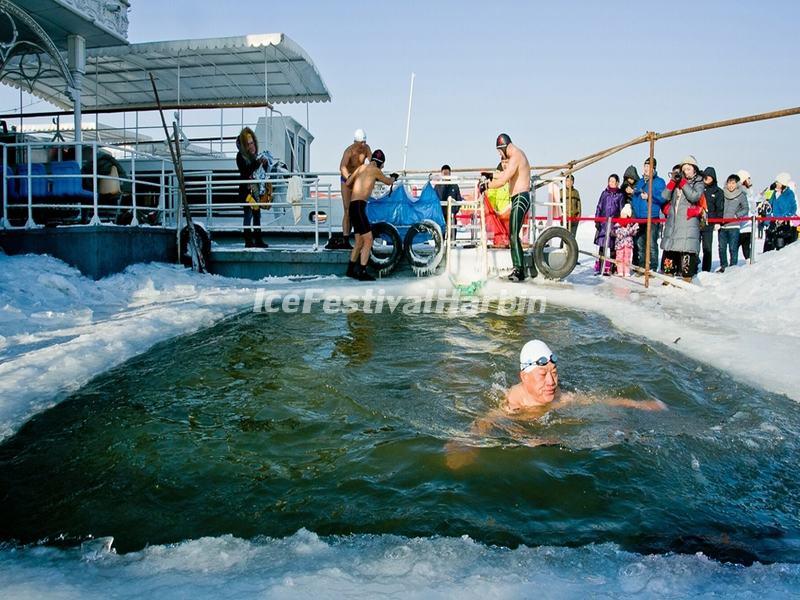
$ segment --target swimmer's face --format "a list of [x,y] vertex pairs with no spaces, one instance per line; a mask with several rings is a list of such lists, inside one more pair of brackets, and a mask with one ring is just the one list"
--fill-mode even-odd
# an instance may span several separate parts
[[546,404],[550,403],[554,400],[558,387],[558,373],[557,366],[551,362],[544,366],[538,366],[527,371],[521,371],[520,376],[521,380],[525,389],[535,401],[541,404]]
[[256,150],[255,140],[254,140],[252,136],[247,136],[246,139],[246,147],[249,153],[251,154],[255,154]]

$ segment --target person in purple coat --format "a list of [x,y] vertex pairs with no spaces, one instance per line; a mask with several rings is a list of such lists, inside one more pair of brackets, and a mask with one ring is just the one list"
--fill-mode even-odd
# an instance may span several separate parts
[[[608,218],[619,218],[621,210],[625,203],[625,196],[619,188],[619,177],[616,173],[608,177],[608,187],[601,193],[596,210],[596,217],[601,220],[596,221],[596,233],[594,242],[599,247],[598,254],[606,256],[606,244],[607,244],[610,260],[605,261],[605,266],[603,270],[603,275],[610,275],[615,255],[615,236],[613,222],[609,226]],[[601,261],[597,260],[595,264],[595,274],[601,274]],[[605,241],[608,234],[608,242]]]

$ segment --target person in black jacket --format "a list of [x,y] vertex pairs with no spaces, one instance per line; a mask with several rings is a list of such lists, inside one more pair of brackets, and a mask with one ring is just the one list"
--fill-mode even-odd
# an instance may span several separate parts
[[[438,183],[433,187],[439,198],[445,223],[447,223],[447,202],[448,198],[452,198],[452,202],[459,203],[463,201],[459,186],[455,183],[450,183],[451,171],[451,167],[446,164],[441,167],[440,174],[441,172],[442,183]],[[460,205],[456,204],[451,207],[452,220],[451,224],[453,227],[452,236],[455,232],[455,215],[460,211]]]
[[[705,195],[708,211],[707,220],[719,219],[723,218],[725,202],[724,191],[718,185],[716,173],[714,167],[707,167],[703,172],[705,187]],[[720,229],[720,223],[708,222],[701,230],[702,256],[702,271],[710,272],[712,263],[714,231]]]
[[[253,194],[252,184],[240,183],[238,191],[238,199],[241,204],[248,203],[244,208],[243,223],[245,247],[267,247],[261,237],[261,222],[260,207]],[[253,130],[246,126],[240,133],[236,142],[238,152],[236,158],[236,162],[239,173],[241,179],[253,179],[254,174],[259,167],[263,165],[265,169],[268,168],[266,157],[259,156],[257,140]]]

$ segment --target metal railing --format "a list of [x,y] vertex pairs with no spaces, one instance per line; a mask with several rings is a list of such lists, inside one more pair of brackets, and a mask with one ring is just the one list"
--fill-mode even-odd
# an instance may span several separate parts
[[[49,142],[27,141],[2,144],[2,185],[0,189],[2,200],[2,216],[0,227],[32,229],[44,225],[36,222],[35,213],[50,210],[62,211],[60,218],[64,221],[64,211],[77,212],[77,216],[67,220],[70,224],[99,225],[105,220],[115,220],[121,211],[130,209],[132,216],[131,225],[139,225],[138,212],[144,210],[156,215],[156,219],[161,225],[169,226],[175,223],[175,187],[171,181],[174,176],[171,166],[162,159],[157,181],[137,177],[136,166],[137,153],[129,149],[125,151],[131,155],[131,175],[126,177],[100,174],[98,170],[100,151],[106,148],[97,142]],[[63,151],[74,149],[77,156],[79,148],[91,147],[91,172],[83,173],[85,166],[72,159],[65,159]],[[77,173],[47,173],[45,167],[60,163],[76,163]],[[54,191],[60,181],[73,181],[77,179],[78,183],[67,195]],[[120,204],[123,183],[131,186],[130,207]],[[142,205],[137,202],[143,189],[149,190],[149,197],[158,199],[151,205]],[[119,188],[119,192],[102,193],[101,186],[102,182],[112,182],[111,189]],[[25,165],[25,173],[15,172],[10,166],[12,156],[14,165]],[[57,151],[57,158],[48,161],[50,149]],[[113,204],[103,203],[110,198],[118,200]],[[38,162],[33,159],[37,152],[41,155]],[[91,183],[88,189],[83,185],[87,180]],[[14,211],[20,214],[20,218],[13,218]],[[34,164],[40,172],[34,173]],[[24,222],[14,225],[15,220]]]

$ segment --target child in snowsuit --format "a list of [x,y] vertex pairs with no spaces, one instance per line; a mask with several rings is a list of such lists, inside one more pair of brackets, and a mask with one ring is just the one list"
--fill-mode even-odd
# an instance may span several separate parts
[[[617,269],[623,278],[631,276],[631,266],[633,254],[634,236],[638,233],[639,227],[638,223],[615,224],[615,246],[617,262]],[[621,211],[620,217],[624,219],[630,219],[632,215],[632,209],[630,204],[625,204]]]

